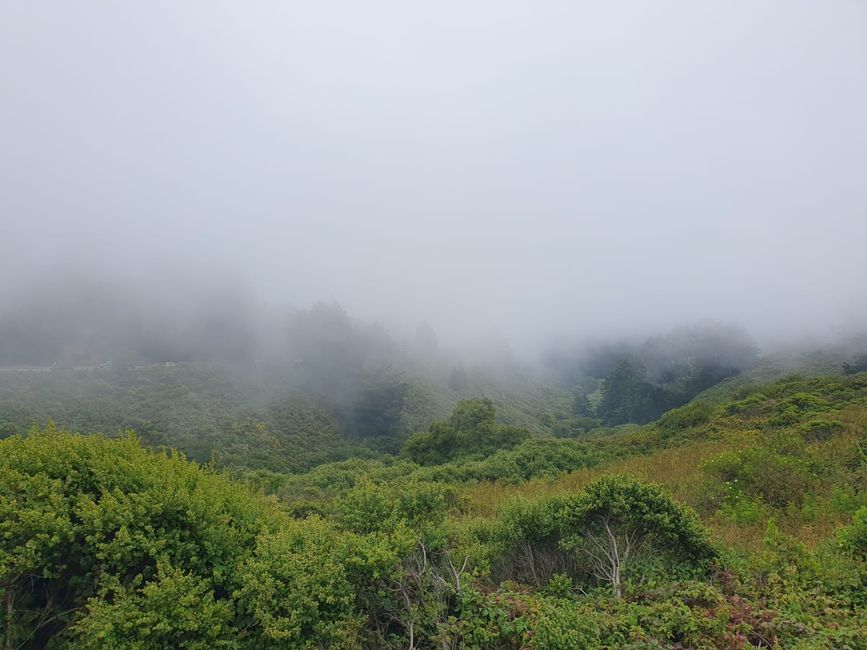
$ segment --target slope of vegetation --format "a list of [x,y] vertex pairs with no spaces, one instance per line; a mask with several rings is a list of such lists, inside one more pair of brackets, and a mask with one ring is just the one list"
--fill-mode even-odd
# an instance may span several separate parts
[[462,402],[449,420],[409,439],[399,454],[325,464],[301,475],[237,468],[230,476],[172,453],[147,451],[131,433],[114,439],[69,433],[51,425],[0,441],[0,588],[3,647],[174,648],[407,648],[864,648],[867,602],[867,373],[836,377],[796,378],[741,390],[736,399],[717,405],[695,402],[671,411],[648,426],[573,439],[541,438],[497,422],[493,403],[481,399]]
[[573,410],[576,416],[596,418],[608,425],[649,422],[671,409],[683,405],[702,392],[724,380],[738,376],[754,367],[759,359],[757,346],[747,334],[739,328],[712,323],[677,328],[664,335],[650,337],[640,344],[627,341],[592,346],[584,350],[557,351],[548,358],[548,366],[563,386],[570,386],[575,395]]
[[551,413],[567,413],[570,397],[563,391],[529,381],[500,381],[482,372],[471,372],[466,384],[453,391],[434,369],[417,370],[415,375],[385,366],[359,371],[354,379],[342,388],[344,395],[314,392],[303,368],[233,367],[220,364],[186,363],[168,365],[156,364],[131,368],[56,369],[48,371],[0,371],[0,437],[26,432],[31,426],[52,421],[65,428],[114,436],[129,428],[135,430],[143,443],[152,448],[177,448],[199,462],[215,461],[219,466],[287,472],[303,471],[325,462],[398,452],[404,440],[412,433],[426,428],[435,420],[444,419],[464,396],[488,395],[499,405],[498,418],[502,423],[531,428],[536,435],[550,432]]

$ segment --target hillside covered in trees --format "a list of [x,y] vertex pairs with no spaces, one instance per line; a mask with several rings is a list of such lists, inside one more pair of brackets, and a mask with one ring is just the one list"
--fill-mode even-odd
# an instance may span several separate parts
[[[79,311],[65,316],[46,309],[33,318],[70,324],[69,330],[37,327],[35,322],[15,328],[0,316],[0,362],[0,436],[26,432],[32,424],[52,421],[68,429],[113,435],[130,427],[150,447],[173,446],[199,462],[215,461],[219,466],[296,472],[327,461],[398,453],[409,436],[447,418],[462,399],[489,398],[501,424],[525,429],[532,435],[575,439],[650,421],[726,379],[743,377],[762,368],[755,343],[741,330],[712,323],[684,327],[644,340],[615,341],[576,349],[566,346],[550,350],[539,365],[518,360],[505,346],[465,356],[440,345],[431,327],[422,323],[413,336],[395,337],[377,324],[352,319],[340,305],[319,303],[307,310],[296,310],[274,324],[271,337],[247,335],[255,326],[243,314],[220,320],[219,337],[206,322],[193,323],[183,336],[166,326],[159,330],[164,345],[158,346],[153,334],[109,335],[114,324],[109,321],[101,335],[85,323],[76,328]],[[845,349],[828,351],[834,369],[858,360]],[[70,357],[61,350],[78,350],[82,356]],[[90,331],[90,339],[81,338],[79,330]]]
[[[739,345],[727,362],[702,357],[699,334],[688,354],[656,353],[687,330],[617,352],[594,373],[506,376],[491,370],[407,357],[387,368],[348,364],[345,357],[267,370],[199,362],[119,368],[2,373],[0,400],[4,440],[0,441],[0,637],[7,648],[563,648],[864,648],[867,618],[867,374],[855,372],[851,358],[832,376],[788,376],[764,385],[748,379],[778,372],[779,360],[757,357],[750,344]],[[646,403],[649,388],[665,393],[659,404],[682,404],[659,415],[626,409],[612,419],[604,404]]]

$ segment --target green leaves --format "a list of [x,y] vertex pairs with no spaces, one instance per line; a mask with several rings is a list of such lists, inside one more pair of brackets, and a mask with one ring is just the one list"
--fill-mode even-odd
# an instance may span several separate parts
[[863,560],[867,560],[867,505],[857,510],[853,516],[851,525],[845,527],[838,531],[837,538],[840,545],[850,554]]
[[255,552],[240,568],[241,586],[233,595],[237,600],[240,608],[271,644],[279,642],[289,647],[316,647],[344,642],[354,623],[354,590],[348,579],[339,555],[340,546],[336,532],[326,523],[316,518],[300,522],[287,522],[286,526],[273,533],[262,536],[257,542]]
[[424,465],[434,465],[444,463],[457,458],[475,455],[489,454],[502,449],[512,449],[528,438],[529,434],[526,430],[497,424],[495,420],[495,410],[491,401],[486,398],[480,399],[463,400],[457,405],[448,422],[434,422],[426,433],[417,433],[409,437],[403,448],[403,453],[415,462]]
[[430,526],[441,524],[445,517],[450,491],[440,485],[415,481],[400,481],[388,484],[375,484],[367,480],[362,480],[339,500],[337,507],[337,517],[340,524],[350,531],[362,534],[393,530],[401,524],[409,526],[422,533]]
[[294,521],[278,510],[274,501],[253,494],[228,479],[187,461],[180,454],[155,454],[142,449],[132,436],[114,440],[47,429],[25,438],[15,437],[0,442],[0,592],[15,622],[1,627],[5,645],[39,647],[52,638],[83,648],[186,648],[343,647],[354,642],[378,584],[391,578],[418,539],[407,525],[436,528],[445,514],[446,497],[443,488],[419,484],[390,489],[383,500],[372,486],[360,485],[346,503],[343,518],[349,533],[317,517]]
[[75,639],[72,646],[76,648],[100,649],[125,648],[145,650],[182,648],[190,650],[208,650],[212,648],[237,648],[237,630],[233,628],[234,609],[227,600],[216,600],[211,582],[180,570],[167,564],[160,564],[156,578],[139,590],[116,585],[88,602],[87,611],[73,628]]
[[[867,516],[859,442],[863,420],[863,386],[851,388],[857,378],[763,388],[760,412],[693,405],[678,409],[636,435],[599,437],[583,442],[534,437],[506,450],[515,431],[496,424],[492,403],[481,400],[464,401],[449,420],[430,427],[417,450],[457,460],[425,468],[404,459],[358,460],[324,466],[304,476],[262,475],[285,500],[279,504],[177,454],[147,452],[132,435],[116,439],[75,435],[50,427],[0,441],[0,601],[12,614],[0,617],[0,646],[108,648],[404,648],[408,647],[525,648],[733,647],[773,643],[792,648],[808,636],[823,647],[859,647],[863,624]],[[721,558],[695,513],[673,500],[663,488],[619,473],[606,475],[569,494],[562,491],[583,482],[589,473],[521,485],[484,485],[477,504],[469,481],[515,483],[592,464],[598,477],[607,459],[644,452],[717,427],[722,429],[708,448],[705,472],[684,473],[672,489],[685,496],[704,479],[724,490],[712,504],[742,528],[714,515],[709,520],[717,533],[753,533],[772,514],[780,517],[760,549],[724,551]],[[769,428],[762,423],[787,399],[786,409],[801,409],[800,430]],[[798,527],[808,510],[834,510],[831,517],[816,518],[817,539],[807,539]],[[269,429],[252,422],[250,432],[269,450]],[[831,406],[835,419],[816,420],[817,398]],[[659,477],[652,460],[640,470]],[[699,459],[698,453],[667,457]]]
[[798,436],[781,436],[794,444],[773,446],[771,441],[742,450],[723,453],[705,462],[703,469],[707,479],[704,488],[708,504],[714,507],[730,506],[747,497],[773,507],[782,508],[790,504],[800,505],[815,480],[811,474],[809,465],[801,450],[803,443]]
[[508,575],[540,586],[557,573],[565,573],[586,582],[590,576],[610,582],[618,592],[621,578],[628,575],[641,550],[692,566],[703,566],[717,555],[707,533],[694,512],[672,500],[660,487],[642,482],[625,475],[609,475],[595,481],[577,494],[544,499],[533,502],[515,502],[503,512],[498,540],[501,554],[500,569]]
[[694,511],[677,503],[658,486],[639,481],[626,475],[608,475],[590,484],[585,489],[566,510],[570,511],[574,525],[586,527],[598,526],[599,520],[606,519],[617,525],[634,529],[637,533],[651,540],[655,545],[695,562],[704,561],[715,557],[716,553],[705,530]]

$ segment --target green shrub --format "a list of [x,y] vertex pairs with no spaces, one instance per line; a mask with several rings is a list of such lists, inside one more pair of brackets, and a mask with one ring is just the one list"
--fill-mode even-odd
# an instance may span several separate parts
[[347,529],[357,533],[369,533],[389,531],[403,524],[421,531],[431,525],[443,523],[449,499],[454,497],[445,486],[415,481],[403,481],[387,484],[375,484],[366,480],[359,483],[339,499],[337,517],[339,522]]
[[208,650],[212,648],[237,648],[237,630],[233,627],[234,609],[229,601],[215,599],[212,584],[207,580],[193,576],[166,565],[160,565],[155,579],[138,590],[118,585],[105,588],[100,595],[89,600],[86,612],[73,628],[75,639],[72,647],[99,649],[127,648],[137,650],[184,648],[190,650]]
[[439,647],[462,648],[469,650],[520,650],[523,646],[523,636],[530,626],[526,614],[527,605],[520,596],[508,593],[487,593],[472,587],[461,589],[457,596],[457,605],[455,614],[443,625],[438,637]]
[[867,505],[859,509],[853,516],[851,525],[844,527],[838,532],[837,537],[840,546],[852,555],[861,559],[867,560]]
[[[164,575],[167,588],[183,578],[226,595],[238,585],[238,568],[260,533],[276,525],[281,517],[272,503],[255,497],[223,477],[202,470],[179,455],[154,454],[142,448],[131,435],[117,440],[63,433],[50,426],[24,437],[13,436],[0,442],[0,585],[17,623],[16,646],[24,638],[37,645],[64,632],[76,613],[108,586],[123,596],[124,607],[148,607],[159,600],[154,593],[137,592],[140,587],[159,578],[159,565],[170,566],[175,573]],[[112,618],[106,610],[101,610],[103,622]]]
[[752,447],[744,450],[723,453],[703,463],[703,471],[707,478],[702,487],[707,507],[721,508],[725,505],[731,506],[744,498],[759,500],[763,503],[776,508],[784,508],[790,504],[801,505],[805,495],[815,482],[806,460],[797,456],[785,454],[782,445],[789,444],[782,439],[774,449],[773,445]]
[[599,647],[599,630],[593,618],[569,601],[554,602],[547,599],[539,609],[531,624],[531,629],[524,633],[528,648],[543,650],[555,648],[565,650],[592,650]]
[[441,521],[445,507],[442,487],[419,485],[393,491],[384,522],[390,529],[370,524],[378,514],[360,487],[353,504],[362,517],[358,527],[372,534],[360,535],[344,532],[319,518],[291,521],[269,500],[252,494],[239,485],[178,456],[146,452],[131,435],[117,440],[71,434],[50,427],[24,438],[14,436],[0,442],[0,595],[6,605],[3,643],[11,647],[32,648],[73,643],[81,647],[186,648],[225,647],[247,648],[345,646],[358,637],[363,614],[376,606],[378,585],[391,579],[417,540],[405,524]]
[[767,507],[760,503],[741,494],[738,494],[723,502],[718,511],[720,516],[734,523],[742,525],[753,525],[768,519],[768,511]]
[[339,539],[335,531],[322,520],[309,519],[297,522],[289,522],[278,531],[262,536],[257,542],[254,554],[240,568],[241,584],[235,594],[241,610],[261,632],[263,645],[305,648],[313,648],[331,644],[346,644],[356,637],[359,624],[354,608],[355,592],[341,561]]
[[503,526],[500,539],[501,549],[510,566],[519,568],[518,575],[525,576],[529,573],[537,585],[559,572],[576,573],[575,559],[597,580],[610,583],[616,596],[620,596],[622,579],[642,549],[692,564],[701,564],[715,557],[716,552],[694,512],[676,503],[657,486],[645,483],[623,475],[609,475],[591,483],[579,494],[534,502],[516,502],[503,513]]
[[800,425],[799,429],[805,440],[811,442],[824,441],[844,429],[843,423],[837,420],[828,420],[818,419]]
[[759,413],[768,400],[767,396],[761,393],[755,393],[745,398],[731,403],[726,406],[726,413],[730,415],[738,414],[755,415]]
[[709,421],[713,412],[713,407],[703,402],[696,402],[668,411],[656,421],[657,428],[665,435],[670,436],[690,428],[699,426]]
[[526,430],[497,424],[495,420],[495,410],[491,401],[487,398],[481,399],[463,400],[457,405],[448,422],[434,422],[427,432],[412,434],[403,446],[403,453],[414,462],[424,465],[440,464],[459,457],[481,454],[489,454],[501,449],[511,449],[528,438],[529,434]]

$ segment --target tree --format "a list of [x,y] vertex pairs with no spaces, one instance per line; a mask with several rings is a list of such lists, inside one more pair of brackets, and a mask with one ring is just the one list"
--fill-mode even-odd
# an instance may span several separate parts
[[574,398],[572,404],[572,413],[577,416],[587,418],[591,418],[595,415],[594,410],[586,394],[582,391],[575,391]]
[[459,364],[450,371],[447,383],[450,389],[456,392],[460,392],[466,390],[469,386],[469,378],[467,373],[462,364]]
[[665,410],[665,397],[662,391],[646,381],[646,371],[640,363],[623,357],[613,368],[603,384],[601,398],[597,411],[607,424],[621,424],[629,422],[642,423],[649,421]]
[[696,514],[689,509],[674,502],[660,487],[642,482],[625,475],[609,475],[587,486],[583,493],[562,503],[558,515],[562,547],[576,552],[588,562],[593,575],[598,579],[609,583],[616,598],[622,598],[622,583],[624,572],[642,550],[651,546],[656,553],[668,554],[695,563],[703,562],[715,558],[715,552]]
[[379,376],[371,374],[361,387],[359,396],[353,410],[352,424],[355,434],[360,438],[383,437],[394,437],[400,433],[401,418],[409,385],[400,375],[392,376]]
[[306,388],[314,393],[331,397],[344,395],[347,390],[347,384],[353,384],[362,370],[364,363],[364,349],[360,342],[358,332],[344,309],[338,304],[317,303],[310,310],[298,312],[290,323],[288,341],[289,354],[295,365],[300,371]]
[[842,548],[851,554],[862,559],[867,559],[867,506],[862,506],[853,516],[851,525],[845,527],[839,530],[837,534],[838,542]]
[[513,448],[528,438],[529,434],[526,430],[497,424],[495,418],[496,413],[492,401],[487,398],[465,400],[458,402],[448,422],[433,422],[428,431],[414,434],[408,439],[403,449],[404,454],[419,464],[440,464],[461,456],[492,453],[500,449],[509,449]]
[[867,371],[867,353],[856,356],[853,360],[842,363],[842,367],[844,374],[855,374]]

